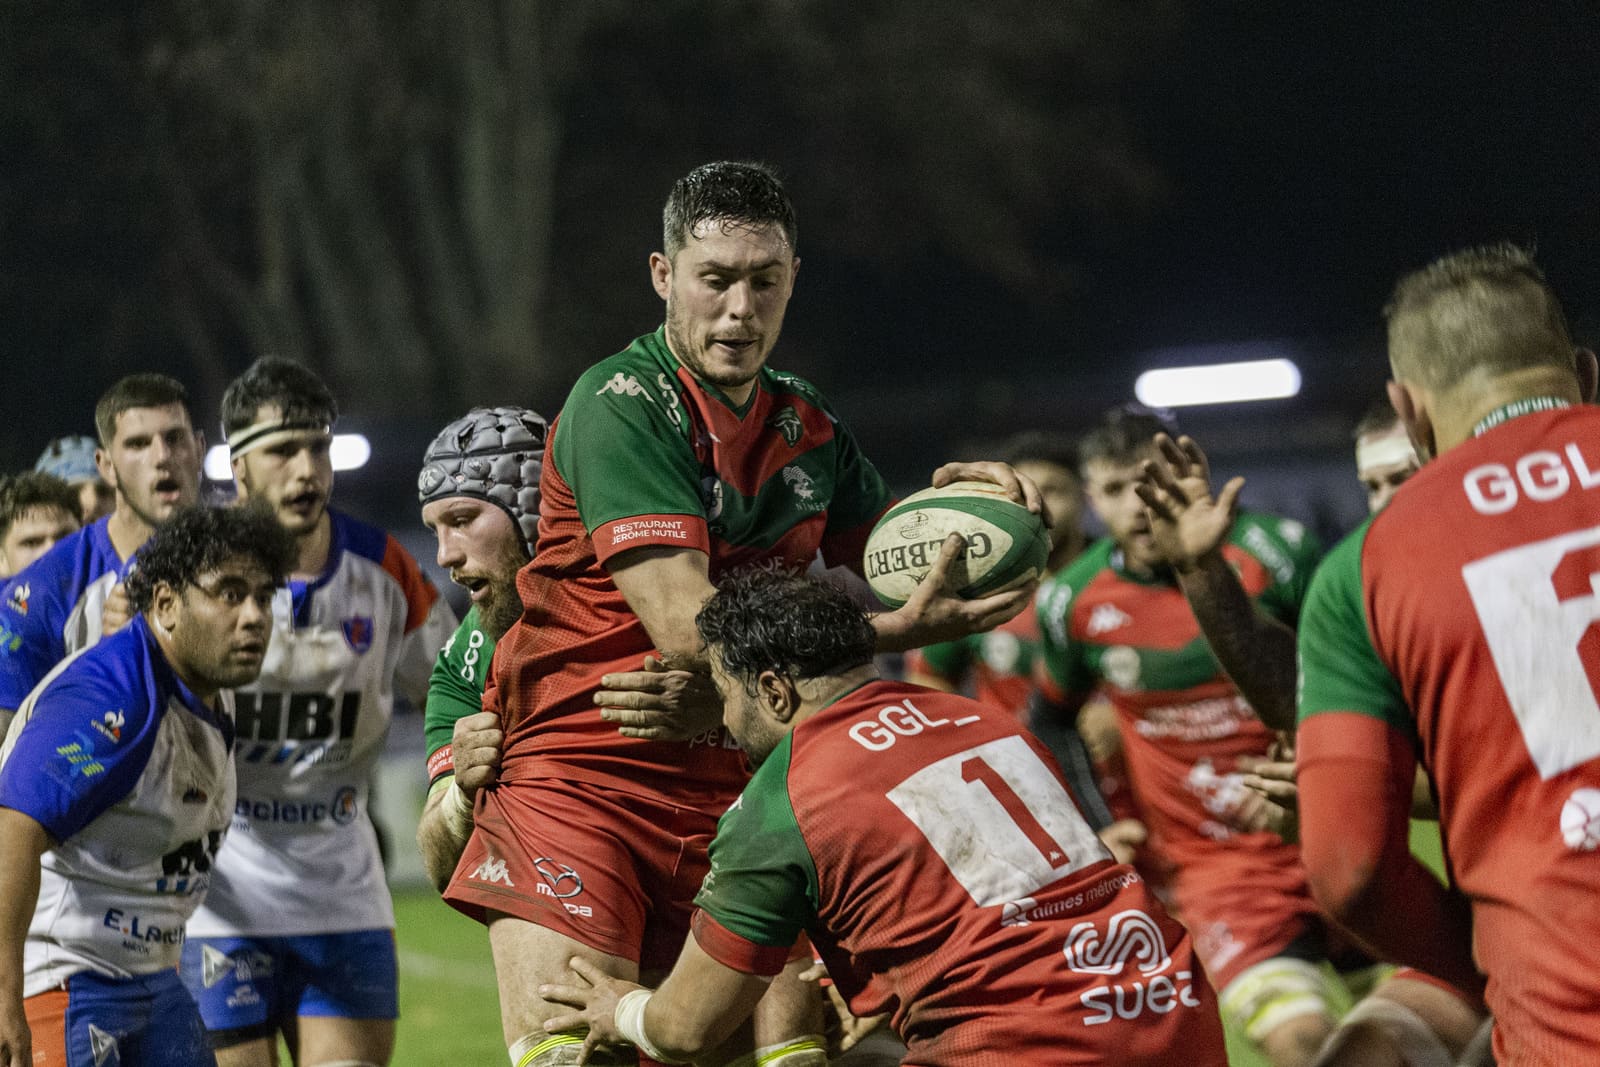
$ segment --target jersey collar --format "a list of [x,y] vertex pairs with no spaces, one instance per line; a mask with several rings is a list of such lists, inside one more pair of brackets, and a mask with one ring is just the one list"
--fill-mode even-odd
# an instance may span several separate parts
[[1570,402],[1561,398],[1549,396],[1535,396],[1523,398],[1500,406],[1490,412],[1473,427],[1473,436],[1476,437],[1504,423],[1530,413],[1560,409],[1572,406]]

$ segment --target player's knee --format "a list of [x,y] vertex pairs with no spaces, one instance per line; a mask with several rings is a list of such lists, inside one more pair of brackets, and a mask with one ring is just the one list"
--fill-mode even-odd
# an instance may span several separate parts
[[1431,1027],[1414,1010],[1390,1000],[1378,997],[1363,1000],[1342,1021],[1315,1062],[1314,1067],[1452,1067],[1457,1061]]
[[805,1035],[778,1044],[761,1047],[728,1063],[724,1067],[827,1067],[828,1063],[825,1040],[822,1035]]
[[[581,1062],[584,1036],[574,1034],[549,1035],[541,1032],[524,1036],[511,1045],[508,1051],[512,1067],[571,1067]],[[637,1064],[637,1058],[631,1049],[593,1049],[586,1062],[601,1067],[620,1067]]]
[[1219,994],[1219,1007],[1225,1021],[1263,1050],[1277,1064],[1308,1064],[1333,1028],[1340,997],[1332,971],[1311,962],[1290,957],[1276,957],[1248,967]]

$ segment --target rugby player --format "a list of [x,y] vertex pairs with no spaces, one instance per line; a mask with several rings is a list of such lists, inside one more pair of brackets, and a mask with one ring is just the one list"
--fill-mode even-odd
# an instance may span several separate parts
[[270,357],[259,360],[229,385],[222,402],[222,422],[240,502],[266,508],[295,543],[291,580],[273,604],[275,639],[257,681],[237,691],[238,798],[232,834],[216,859],[211,893],[190,922],[182,974],[201,1011],[222,1067],[269,1067],[276,1062],[276,1038],[285,1033],[300,1067],[386,1063],[392,1051],[398,1004],[393,909],[368,808],[369,782],[389,728],[396,690],[421,707],[433,656],[456,626],[456,618],[412,558],[390,534],[329,508],[333,479],[329,448],[338,405],[321,379],[297,362]]
[[195,1006],[175,974],[186,921],[208,888],[213,863],[234,808],[233,720],[229,690],[252,680],[260,670],[271,634],[271,602],[288,569],[292,549],[274,522],[258,512],[192,508],[175,512],[145,547],[127,585],[136,614],[129,626],[62,664],[25,702],[0,754],[0,1067],[187,1067],[214,1063]]
[[538,525],[538,485],[548,426],[542,415],[521,407],[477,408],[443,428],[426,449],[417,485],[424,523],[437,537],[437,564],[471,593],[472,605],[457,630],[438,654],[429,683],[425,716],[429,792],[416,834],[422,862],[435,885],[442,893],[471,834],[473,800],[478,789],[494,782],[503,738],[496,715],[482,710],[482,695],[496,643],[523,612],[515,575],[532,557]]
[[[500,717],[507,743],[496,786],[477,792],[472,835],[445,895],[448,902],[489,924],[506,1038],[514,1067],[573,1063],[582,1037],[546,1034],[542,1023],[557,1010],[536,993],[578,954],[619,978],[666,972],[681,947],[715,823],[747,778],[740,751],[720,727],[721,709],[693,618],[724,569],[763,560],[801,570],[816,560],[859,568],[865,538],[892,499],[885,484],[820,394],[805,380],[767,368],[798,270],[794,210],[781,184],[760,165],[723,162],[701,166],[675,184],[664,213],[664,250],[649,257],[652,285],[666,304],[666,323],[581,376],[552,430],[542,473],[538,551],[517,579],[525,613],[498,644],[483,705]],[[908,606],[873,620],[882,649],[898,651],[992,627],[1024,608],[1032,587],[968,602],[926,583]],[[725,1063],[763,1049],[763,1065],[789,1067],[821,1062],[817,993],[794,979],[810,962],[801,957],[772,989],[774,1017],[798,1021],[737,1034],[706,1063]],[[938,485],[965,477],[993,481],[1038,511],[1038,489],[1003,463],[949,464],[934,473]]]
[[[1314,580],[1302,623],[1299,755],[1300,819],[1305,858],[1317,897],[1333,915],[1385,954],[1472,993],[1482,988],[1494,1016],[1493,1055],[1501,1065],[1589,1063],[1600,1040],[1595,1011],[1600,985],[1592,964],[1600,847],[1600,712],[1590,670],[1600,500],[1591,496],[1600,464],[1600,415],[1588,405],[1597,381],[1594,355],[1574,347],[1558,300],[1529,254],[1510,245],[1458,252],[1400,280],[1386,311],[1393,403],[1425,464],[1384,509],[1337,546]],[[1440,884],[1404,847],[1413,779],[1419,756],[1435,787],[1446,849],[1458,893]]]
[[7,478],[0,478],[0,578],[8,578],[19,573],[56,543],[81,528],[78,514],[78,493],[69,485],[57,476],[36,472],[29,472]]
[[1354,430],[1357,475],[1366,490],[1370,513],[1376,513],[1386,506],[1398,488],[1420,468],[1420,463],[1402,421],[1388,400],[1380,400],[1371,405]]
[[[1079,446],[1088,500],[1111,534],[1045,584],[1037,600],[1044,639],[1042,713],[1070,724],[1088,694],[1100,686],[1116,708],[1135,801],[1159,859],[1173,866],[1172,897],[1218,990],[1224,1016],[1276,1065],[1309,1065],[1333,1024],[1343,992],[1325,966],[1324,930],[1294,847],[1269,831],[1249,828],[1250,809],[1261,801],[1241,783],[1241,771],[1268,754],[1274,735],[1219,665],[1154,534],[1138,490],[1143,464],[1155,455],[1155,438],[1169,427],[1155,414],[1123,409],[1109,412]],[[1275,619],[1293,624],[1316,558],[1315,542],[1297,522],[1246,513],[1233,523],[1220,557],[1238,571],[1248,600]]]
[[1115,864],[1076,809],[1046,751],[1011,715],[970,699],[876,677],[874,627],[843,591],[816,579],[756,569],[725,579],[698,616],[728,728],[759,769],[717,828],[689,940],[668,978],[653,993],[574,958],[580,980],[545,990],[546,997],[582,1009],[547,1021],[552,1032],[587,1025],[587,1047],[624,1040],[664,1062],[684,1062],[717,1045],[754,1006],[800,931],[807,931],[856,1015],[893,1011],[893,1025],[909,1046],[908,1062],[934,1067],[1005,1062],[1043,1067],[1086,1063],[1220,1065],[1227,1061],[1214,997],[1183,928],[1167,916],[1133,869]]
[[179,508],[197,503],[204,441],[192,427],[184,386],[162,374],[133,374],[118,381],[97,401],[95,420],[101,446],[95,457],[101,473],[117,494],[113,513],[58,542],[27,571],[0,588],[0,728],[45,674],[70,653],[94,643],[102,635],[107,607],[135,555],[159,525]]
[[38,458],[34,470],[61,478],[73,488],[77,501],[77,513],[81,525],[88,525],[111,513],[115,506],[115,492],[101,475],[96,459],[97,447],[95,439],[84,435],[69,435],[52,440]]

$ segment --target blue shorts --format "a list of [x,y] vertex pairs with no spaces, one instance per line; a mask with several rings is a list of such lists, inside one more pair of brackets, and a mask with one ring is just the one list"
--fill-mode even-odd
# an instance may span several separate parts
[[180,971],[184,983],[196,1001],[205,1024],[222,1048],[228,1035],[242,1041],[273,1033],[286,1021],[299,1016],[330,1016],[357,1019],[394,1019],[398,1017],[396,946],[392,929],[377,929],[311,936],[243,938],[191,938],[185,943]]
[[32,1035],[34,1067],[93,1067],[119,1063],[120,1067],[215,1067],[216,1062],[195,1004],[173,970],[132,978],[112,978],[84,971],[68,978],[65,990],[55,990],[25,999],[24,1010]]

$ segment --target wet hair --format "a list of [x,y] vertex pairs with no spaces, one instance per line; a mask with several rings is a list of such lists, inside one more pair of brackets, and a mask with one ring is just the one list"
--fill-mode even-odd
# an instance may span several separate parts
[[1352,439],[1357,440],[1368,435],[1385,434],[1401,422],[1399,416],[1388,399],[1380,399],[1372,402],[1365,411],[1352,432]]
[[78,490],[61,478],[51,474],[33,471],[0,479],[0,540],[7,535],[16,521],[27,513],[36,509],[59,510],[78,520],[80,513]]
[[1153,446],[1152,441],[1156,434],[1165,433],[1175,438],[1179,432],[1176,419],[1168,412],[1138,404],[1127,404],[1107,411],[1078,443],[1078,459],[1080,470],[1092,461],[1129,462],[1140,458]]
[[1075,481],[1079,479],[1077,446],[1070,436],[1057,432],[1033,430],[1020,433],[1002,442],[997,458],[1013,466],[1026,463],[1045,463],[1068,471]]
[[727,673],[743,680],[748,687],[763,670],[772,670],[792,678],[812,678],[843,672],[872,661],[876,647],[876,634],[867,616],[843,589],[826,581],[774,568],[749,568],[723,578],[696,618],[697,629]]
[[98,399],[95,410],[95,423],[100,445],[109,448],[114,439],[118,417],[128,410],[139,408],[155,408],[178,404],[188,408],[188,395],[183,385],[167,375],[156,373],[137,373],[120,379]]
[[283,357],[269,356],[259,359],[227,387],[222,404],[222,423],[224,435],[228,436],[255,423],[259,409],[269,405],[278,408],[285,423],[308,427],[332,426],[338,415],[337,402],[326,384],[313,372],[302,364]]
[[794,208],[783,186],[772,169],[761,163],[721,161],[704,164],[678,180],[673,186],[663,212],[663,247],[668,259],[674,259],[697,227],[706,222],[720,223],[725,230],[737,228],[757,229],[773,223],[781,228],[793,254],[797,249],[797,226]]
[[1473,248],[1447,255],[1400,279],[1385,309],[1391,365],[1398,380],[1412,380],[1432,390],[1447,390],[1478,371],[1492,376],[1539,367],[1575,370],[1575,354],[1566,319],[1559,302],[1529,250],[1508,242]]
[[133,610],[144,612],[152,606],[156,587],[163,583],[178,591],[192,585],[201,574],[214,570],[230,560],[242,557],[259,562],[277,586],[283,584],[295,559],[293,541],[267,509],[256,505],[223,508],[191,507],[180,509],[152,535],[140,552],[125,584]]

